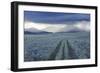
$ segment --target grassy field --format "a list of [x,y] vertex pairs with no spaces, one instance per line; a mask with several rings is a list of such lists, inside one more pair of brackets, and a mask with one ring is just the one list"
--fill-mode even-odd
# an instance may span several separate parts
[[25,62],[32,61],[40,61],[55,60],[63,60],[78,59],[86,59],[90,58],[90,33],[88,32],[73,32],[71,33],[56,33],[40,34],[36,34],[38,35],[32,34],[25,34],[24,37],[24,60]]

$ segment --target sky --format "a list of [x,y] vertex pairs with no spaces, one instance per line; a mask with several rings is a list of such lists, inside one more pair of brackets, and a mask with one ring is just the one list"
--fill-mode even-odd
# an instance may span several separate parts
[[90,21],[90,15],[88,14],[72,13],[67,13],[53,12],[46,12],[32,11],[24,11],[24,17],[25,21],[37,22],[38,23],[43,23],[56,24],[64,24],[71,21]]
[[[54,12],[47,12],[33,11],[24,11],[24,15],[25,29],[32,29],[30,30],[34,29],[50,32],[65,32],[73,30],[82,30],[89,31],[90,23],[89,24],[90,20],[90,14],[76,13],[68,13]],[[35,31],[36,33],[36,30],[33,30],[33,32]]]

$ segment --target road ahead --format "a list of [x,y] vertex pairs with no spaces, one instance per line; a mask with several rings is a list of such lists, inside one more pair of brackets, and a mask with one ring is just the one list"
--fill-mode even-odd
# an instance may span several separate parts
[[71,47],[71,46],[68,40],[64,40],[60,41],[56,48],[51,54],[49,57],[49,60],[58,60],[71,59],[78,59],[78,57],[76,53],[75,54],[75,49]]

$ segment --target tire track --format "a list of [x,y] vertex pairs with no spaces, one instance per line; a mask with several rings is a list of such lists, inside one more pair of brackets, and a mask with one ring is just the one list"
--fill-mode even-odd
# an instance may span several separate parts
[[75,49],[72,48],[71,45],[68,40],[61,40],[54,51],[51,53],[48,60],[58,60],[71,59],[78,59],[78,57],[75,52]]

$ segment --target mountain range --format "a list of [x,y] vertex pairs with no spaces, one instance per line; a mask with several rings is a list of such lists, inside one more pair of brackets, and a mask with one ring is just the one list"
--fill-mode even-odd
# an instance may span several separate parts
[[[87,32],[90,31],[90,28],[89,27],[90,27],[89,23],[85,23],[85,24],[83,23],[74,24],[74,25],[64,25],[64,24],[61,25],[61,24],[58,25],[57,23],[56,25],[50,25],[50,24],[48,25],[48,24],[36,24],[34,25],[34,24],[29,25],[30,27],[29,28],[24,28],[24,32],[25,34],[48,34],[48,33],[58,33],[58,32],[80,32],[80,31],[86,31]],[[41,28],[41,26],[45,26]],[[38,27],[35,27],[38,26]],[[40,27],[38,28],[38,27]]]

